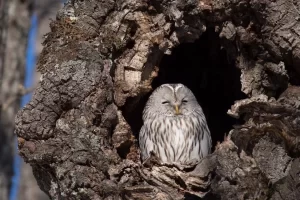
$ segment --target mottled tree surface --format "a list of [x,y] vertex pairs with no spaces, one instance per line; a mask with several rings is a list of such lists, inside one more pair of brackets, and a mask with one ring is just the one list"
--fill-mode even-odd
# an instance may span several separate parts
[[[42,77],[31,102],[18,113],[16,120],[16,132],[19,138],[20,153],[33,168],[35,176],[41,188],[53,199],[196,199],[202,197],[206,199],[297,199],[300,195],[300,146],[299,88],[300,58],[300,3],[290,0],[267,1],[249,0],[236,1],[162,0],[141,1],[127,0],[122,1],[72,0],[57,14],[57,19],[51,23],[51,32],[47,35],[38,65]],[[213,154],[204,159],[196,166],[187,166],[183,168],[162,164],[154,157],[143,166],[140,161],[136,137],[139,123],[138,107],[142,105],[146,96],[151,92],[151,83],[163,78],[161,60],[165,55],[173,52],[174,48],[195,41],[209,30],[218,36],[207,43],[213,45],[218,41],[227,54],[226,62],[231,63],[240,71],[240,89],[245,95],[244,99],[236,101],[228,112],[231,117],[239,119],[223,142],[217,144]],[[182,66],[182,82],[188,80],[195,72],[186,73],[187,66]],[[211,52],[211,63],[216,62],[214,51],[220,51],[216,49]],[[218,132],[219,136],[213,135],[214,142],[223,134]],[[216,100],[216,106],[223,103],[223,99]],[[203,75],[211,82],[219,81]],[[218,122],[213,122],[213,126],[218,126]],[[219,94],[224,92],[220,87]],[[226,88],[236,87],[231,85]]]

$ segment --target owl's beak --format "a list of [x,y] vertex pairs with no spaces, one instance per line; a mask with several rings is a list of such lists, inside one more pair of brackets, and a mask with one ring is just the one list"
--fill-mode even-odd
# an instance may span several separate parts
[[175,114],[177,115],[181,114],[179,110],[179,109],[178,105],[175,105],[175,112],[176,110]]

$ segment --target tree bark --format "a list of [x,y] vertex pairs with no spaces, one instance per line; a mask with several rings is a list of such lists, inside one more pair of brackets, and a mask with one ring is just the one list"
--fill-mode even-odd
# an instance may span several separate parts
[[[47,35],[38,65],[42,77],[31,101],[16,116],[16,132],[18,136],[20,154],[32,166],[39,185],[52,199],[240,199],[296,199],[300,195],[299,124],[299,87],[297,86],[300,72],[299,17],[300,3],[290,0],[268,1],[247,0],[237,1],[159,0],[143,1],[127,0],[121,1],[71,0],[57,13],[57,19],[51,23],[51,32]],[[222,143],[218,143],[214,152],[195,166],[184,168],[162,164],[154,157],[144,166],[140,162],[135,130],[128,120],[144,97],[152,91],[151,84],[158,74],[161,59],[182,44],[196,41],[208,28],[213,28],[218,35],[218,39],[227,53],[228,60],[234,63],[241,73],[241,91],[247,95],[246,99],[236,101],[227,113],[234,118],[241,119],[242,123],[234,127]]]
[[[8,196],[8,192],[10,181],[11,176],[11,172],[10,168],[12,165],[12,161],[11,159],[12,157],[8,150],[12,150],[10,145],[5,145],[8,143],[7,140],[7,135],[5,134],[1,124],[0,129],[0,134],[4,145],[0,144],[0,155],[6,155],[0,157],[0,165],[2,169],[3,169],[1,174],[0,175],[0,198],[6,199]],[[4,63],[5,51],[6,47],[7,23],[5,23],[8,15],[6,10],[7,10],[8,3],[4,0],[0,1],[1,24],[0,33],[0,68],[0,87],[2,84],[3,74],[5,66],[4,67],[5,61]],[[2,107],[0,110],[0,118],[2,114]]]

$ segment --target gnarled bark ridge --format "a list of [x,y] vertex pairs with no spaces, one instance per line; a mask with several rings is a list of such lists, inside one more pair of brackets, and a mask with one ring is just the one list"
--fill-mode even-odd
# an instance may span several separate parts
[[[38,68],[43,75],[30,103],[19,112],[16,121],[16,132],[19,138],[20,154],[31,164],[40,187],[53,199],[196,199],[200,198],[213,199],[296,199],[300,194],[300,162],[299,87],[288,84],[298,84],[300,55],[299,18],[300,3],[290,0],[268,1],[246,0],[238,1],[158,0],[144,1],[126,0],[122,1],[72,0],[57,14],[57,19],[51,23],[51,31],[46,37]],[[160,164],[153,159],[149,165],[143,166],[139,159],[139,151],[134,131],[129,124],[123,112],[125,108],[131,110],[133,116],[135,107],[151,90],[151,83],[158,74],[160,61],[165,54],[170,54],[173,48],[183,43],[194,42],[209,28],[214,28],[219,35],[219,39],[230,61],[241,71],[241,90],[247,95],[246,99],[237,101],[227,113],[232,117],[242,119],[243,123],[233,128],[223,142],[217,145],[213,154],[202,160],[197,166],[181,169]]]

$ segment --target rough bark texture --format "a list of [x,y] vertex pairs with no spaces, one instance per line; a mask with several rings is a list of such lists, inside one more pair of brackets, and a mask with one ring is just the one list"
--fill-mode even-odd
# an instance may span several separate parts
[[[38,23],[35,49],[36,57],[37,59],[42,49],[42,44],[41,44],[44,39],[44,35],[50,31],[49,23],[51,19],[55,19],[56,14],[58,10],[62,7],[62,0],[39,0],[35,1],[34,10],[37,15]],[[46,200],[50,198],[40,189],[34,176],[32,172],[32,168],[28,163],[22,162],[20,186],[17,200]],[[35,80],[33,82],[37,83],[39,79],[39,74],[36,74]],[[36,85],[35,83],[33,87]]]
[[[115,1],[85,0],[71,0],[57,13],[57,20],[51,23],[51,31],[47,36],[38,66],[42,76],[31,102],[18,113],[16,120],[16,132],[19,138],[20,153],[33,167],[35,176],[41,188],[53,199],[195,199],[202,197],[209,199],[296,199],[300,196],[299,123],[299,96],[300,88],[289,84],[298,84],[300,55],[299,18],[300,3],[290,0],[267,1],[255,0],[230,1],[166,0],[137,1],[133,0]],[[230,116],[244,120],[243,124],[233,127],[225,141],[217,145],[213,154],[204,159],[195,167],[179,169],[175,166],[161,165],[155,158],[144,167],[140,162],[138,148],[133,132],[122,111],[126,107],[133,112],[140,99],[151,91],[151,82],[157,76],[160,60],[164,54],[170,54],[175,46],[198,39],[209,27],[213,27],[228,55],[228,60],[232,62],[241,70],[241,79],[242,91],[247,95],[246,99],[237,101],[228,112]]]

